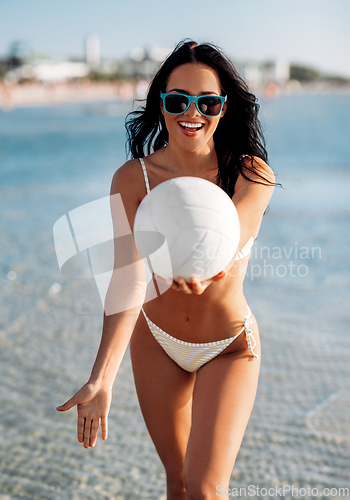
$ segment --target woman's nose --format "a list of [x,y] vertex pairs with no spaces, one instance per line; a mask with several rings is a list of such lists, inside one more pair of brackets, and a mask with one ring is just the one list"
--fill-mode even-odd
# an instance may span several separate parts
[[191,116],[198,116],[201,114],[198,111],[197,106],[196,108],[196,103],[192,101],[189,107],[184,114],[184,115]]

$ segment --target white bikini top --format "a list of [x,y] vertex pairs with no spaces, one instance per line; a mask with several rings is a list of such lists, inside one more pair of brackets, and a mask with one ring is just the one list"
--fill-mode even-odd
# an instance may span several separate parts
[[[234,261],[242,259],[248,255],[250,253],[252,245],[254,244],[254,239],[255,238],[251,237],[250,238],[243,248],[238,252],[234,260]],[[150,189],[149,182],[147,172],[143,158],[139,158],[141,164],[144,176],[147,193],[147,195],[150,191]]]

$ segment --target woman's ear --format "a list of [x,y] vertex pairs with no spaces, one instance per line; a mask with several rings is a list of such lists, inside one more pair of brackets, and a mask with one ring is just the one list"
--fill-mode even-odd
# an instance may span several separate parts
[[164,109],[163,101],[160,97],[160,105],[161,113],[164,115],[165,112]]

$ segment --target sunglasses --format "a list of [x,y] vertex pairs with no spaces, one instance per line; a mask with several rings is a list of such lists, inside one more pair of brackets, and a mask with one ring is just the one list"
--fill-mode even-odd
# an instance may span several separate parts
[[175,115],[179,115],[187,111],[191,103],[194,102],[199,113],[205,116],[212,117],[218,116],[221,113],[223,105],[227,100],[227,96],[208,95],[198,96],[190,96],[185,94],[170,92],[172,93],[166,93],[160,92],[160,96],[163,102],[164,108],[167,113]]

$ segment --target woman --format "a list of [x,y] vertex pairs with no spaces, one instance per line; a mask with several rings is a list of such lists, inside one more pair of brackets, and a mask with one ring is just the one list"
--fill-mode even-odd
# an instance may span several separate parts
[[[131,307],[126,311],[105,316],[101,343],[89,381],[66,403],[57,409],[64,411],[78,405],[78,440],[86,447],[95,446],[100,419],[103,439],[107,439],[107,417],[111,400],[112,385],[130,339],[131,358],[138,397],[146,424],[166,471],[168,499],[214,498],[228,486],[231,473],[254,404],[260,366],[260,341],[257,323],[250,311],[243,293],[243,282],[248,263],[251,244],[257,235],[274,187],[274,175],[266,163],[267,156],[257,116],[258,106],[255,99],[229,62],[215,46],[182,41],[163,64],[150,85],[145,108],[130,115],[127,124],[130,150],[133,158],[116,171],[112,182],[111,195],[120,193],[131,228],[138,207],[148,190],[169,179],[181,176],[196,176],[218,184],[232,199],[240,216],[241,232],[239,251],[228,267],[211,279],[201,282],[193,276],[189,283],[179,277],[164,294],[146,304],[141,313],[141,306]],[[176,339],[184,340],[190,362],[184,365],[178,352]],[[134,275],[134,287],[129,293],[144,294],[142,269],[139,275]],[[170,340],[169,354],[164,349],[164,337]],[[206,356],[198,356],[197,347],[206,349]],[[136,252],[133,244],[128,251]]]

